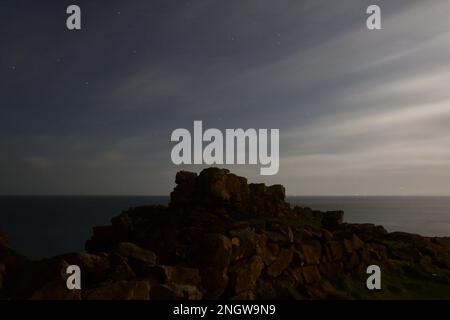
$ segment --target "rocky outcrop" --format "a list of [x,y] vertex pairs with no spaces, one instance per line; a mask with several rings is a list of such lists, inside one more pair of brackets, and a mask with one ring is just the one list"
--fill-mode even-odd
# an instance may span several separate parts
[[[169,207],[147,206],[130,209],[113,218],[109,226],[94,227],[92,237],[86,242],[86,253],[72,253],[40,261],[29,261],[9,248],[6,236],[0,233],[0,294],[2,298],[23,299],[253,299],[277,298],[288,299],[352,298],[361,297],[361,292],[354,291],[364,283],[359,277],[365,278],[366,267],[376,263],[392,273],[391,278],[401,272],[401,279],[413,279],[417,286],[416,277],[450,284],[450,242],[443,238],[429,238],[403,233],[388,233],[383,227],[370,224],[346,224],[343,211],[321,212],[299,207],[291,208],[285,200],[285,188],[278,185],[248,184],[246,179],[235,175],[224,169],[209,168],[198,174],[184,171],[177,173]],[[65,287],[65,267],[74,264],[80,266],[82,273],[82,290],[69,291]],[[359,283],[355,288],[345,288],[351,283]],[[392,284],[393,292],[401,292]]]
[[194,173],[182,171],[176,174],[176,183],[177,185],[171,195],[171,207],[176,207],[187,206],[191,208],[198,206],[209,208],[225,208],[233,217],[245,215],[253,217],[258,216],[262,217],[279,216],[289,212],[289,206],[285,199],[285,190],[283,186],[279,185],[275,185],[267,187],[263,184],[248,184],[246,178],[240,177],[231,173],[227,169],[209,168],[202,171],[198,176]]

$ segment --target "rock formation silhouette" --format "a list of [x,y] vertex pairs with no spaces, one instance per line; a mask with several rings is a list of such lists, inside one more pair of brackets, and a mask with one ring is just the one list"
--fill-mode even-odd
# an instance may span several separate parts
[[[199,174],[182,171],[177,173],[169,206],[146,206],[129,209],[111,219],[111,225],[94,227],[92,237],[87,241],[84,253],[71,253],[38,261],[29,260],[9,248],[6,235],[0,233],[0,298],[9,299],[258,299],[356,299],[417,297],[430,298],[430,287],[438,296],[440,291],[450,289],[450,242],[448,238],[432,238],[398,232],[388,233],[383,227],[370,224],[346,224],[343,211],[321,212],[301,207],[291,208],[285,199],[285,188],[280,185],[248,184],[247,179],[235,175],[224,169],[208,168]],[[370,293],[365,287],[366,268],[373,264],[381,265],[383,272],[383,294]],[[67,265],[79,265],[82,271],[82,289],[70,291],[66,287]]]

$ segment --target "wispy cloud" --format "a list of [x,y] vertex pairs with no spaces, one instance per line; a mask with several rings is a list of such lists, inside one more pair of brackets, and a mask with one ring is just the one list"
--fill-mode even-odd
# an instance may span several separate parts
[[190,78],[186,75],[178,73],[166,66],[159,65],[147,67],[143,70],[138,71],[120,80],[118,84],[111,90],[110,100],[111,104],[119,106],[122,109],[149,108],[161,107],[157,104],[161,98],[174,98],[181,97],[183,93],[188,90],[190,82]]
[[[262,179],[256,168],[236,166],[231,169],[256,181],[285,184],[290,194],[444,194],[450,190],[450,97],[448,90],[450,79],[450,3],[446,0],[421,1],[417,0],[380,1],[383,30],[371,32],[365,26],[365,10],[371,1],[349,0],[336,1],[254,0],[236,3],[202,0],[183,6],[169,1],[164,3],[137,1],[123,7],[121,17],[111,16],[73,43],[63,37],[54,51],[69,60],[48,61],[47,52],[53,47],[47,43],[46,52],[28,57],[32,72],[20,76],[16,69],[14,80],[5,77],[10,105],[2,115],[2,170],[17,187],[16,194],[38,176],[44,189],[72,193],[168,193],[174,184],[170,179],[179,168],[170,163],[170,131],[180,127],[190,127],[193,120],[203,120],[208,127],[280,128],[281,166],[279,175]],[[36,81],[36,74],[44,78],[43,65],[52,72],[49,81]],[[33,38],[54,43],[53,35],[33,34]],[[20,49],[25,38],[12,46]],[[9,190],[9,185],[0,185],[0,191]],[[58,179],[72,182],[65,186]]]
[[23,162],[32,167],[38,169],[48,168],[52,166],[54,164],[53,163],[48,157],[38,156],[31,156],[23,159]]

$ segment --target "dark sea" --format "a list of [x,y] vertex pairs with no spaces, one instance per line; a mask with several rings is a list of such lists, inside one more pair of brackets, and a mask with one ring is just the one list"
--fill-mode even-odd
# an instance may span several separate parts
[[[0,229],[9,235],[11,245],[15,250],[32,258],[41,258],[74,251],[83,251],[85,241],[90,238],[92,227],[96,225],[106,225],[110,223],[110,219],[129,207],[153,204],[168,204],[169,197],[67,197],[63,196],[53,197],[34,197],[30,196],[18,197],[8,197],[0,197]],[[362,223],[373,223],[382,225],[389,231],[402,231],[430,236],[450,236],[450,197],[288,197],[288,201],[293,205],[307,206],[317,210],[345,210],[345,222]]]

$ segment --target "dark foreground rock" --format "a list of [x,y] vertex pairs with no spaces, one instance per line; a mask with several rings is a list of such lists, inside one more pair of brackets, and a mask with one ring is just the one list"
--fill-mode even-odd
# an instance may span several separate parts
[[[389,233],[382,227],[371,224],[346,224],[343,211],[321,212],[299,207],[291,208],[285,200],[284,186],[277,185],[268,187],[262,184],[248,184],[246,179],[235,175],[224,169],[210,168],[199,173],[179,172],[169,206],[148,206],[129,209],[111,220],[111,225],[94,227],[92,237],[86,242],[86,253],[71,253],[39,261],[32,261],[9,249],[7,236],[0,232],[0,297],[4,299],[271,299],[309,299],[450,298],[450,240],[446,238],[431,238],[399,232]],[[366,289],[367,267],[374,264],[381,266],[383,290],[373,293]],[[77,264],[82,270],[82,290],[69,291],[66,287],[66,267]]]

